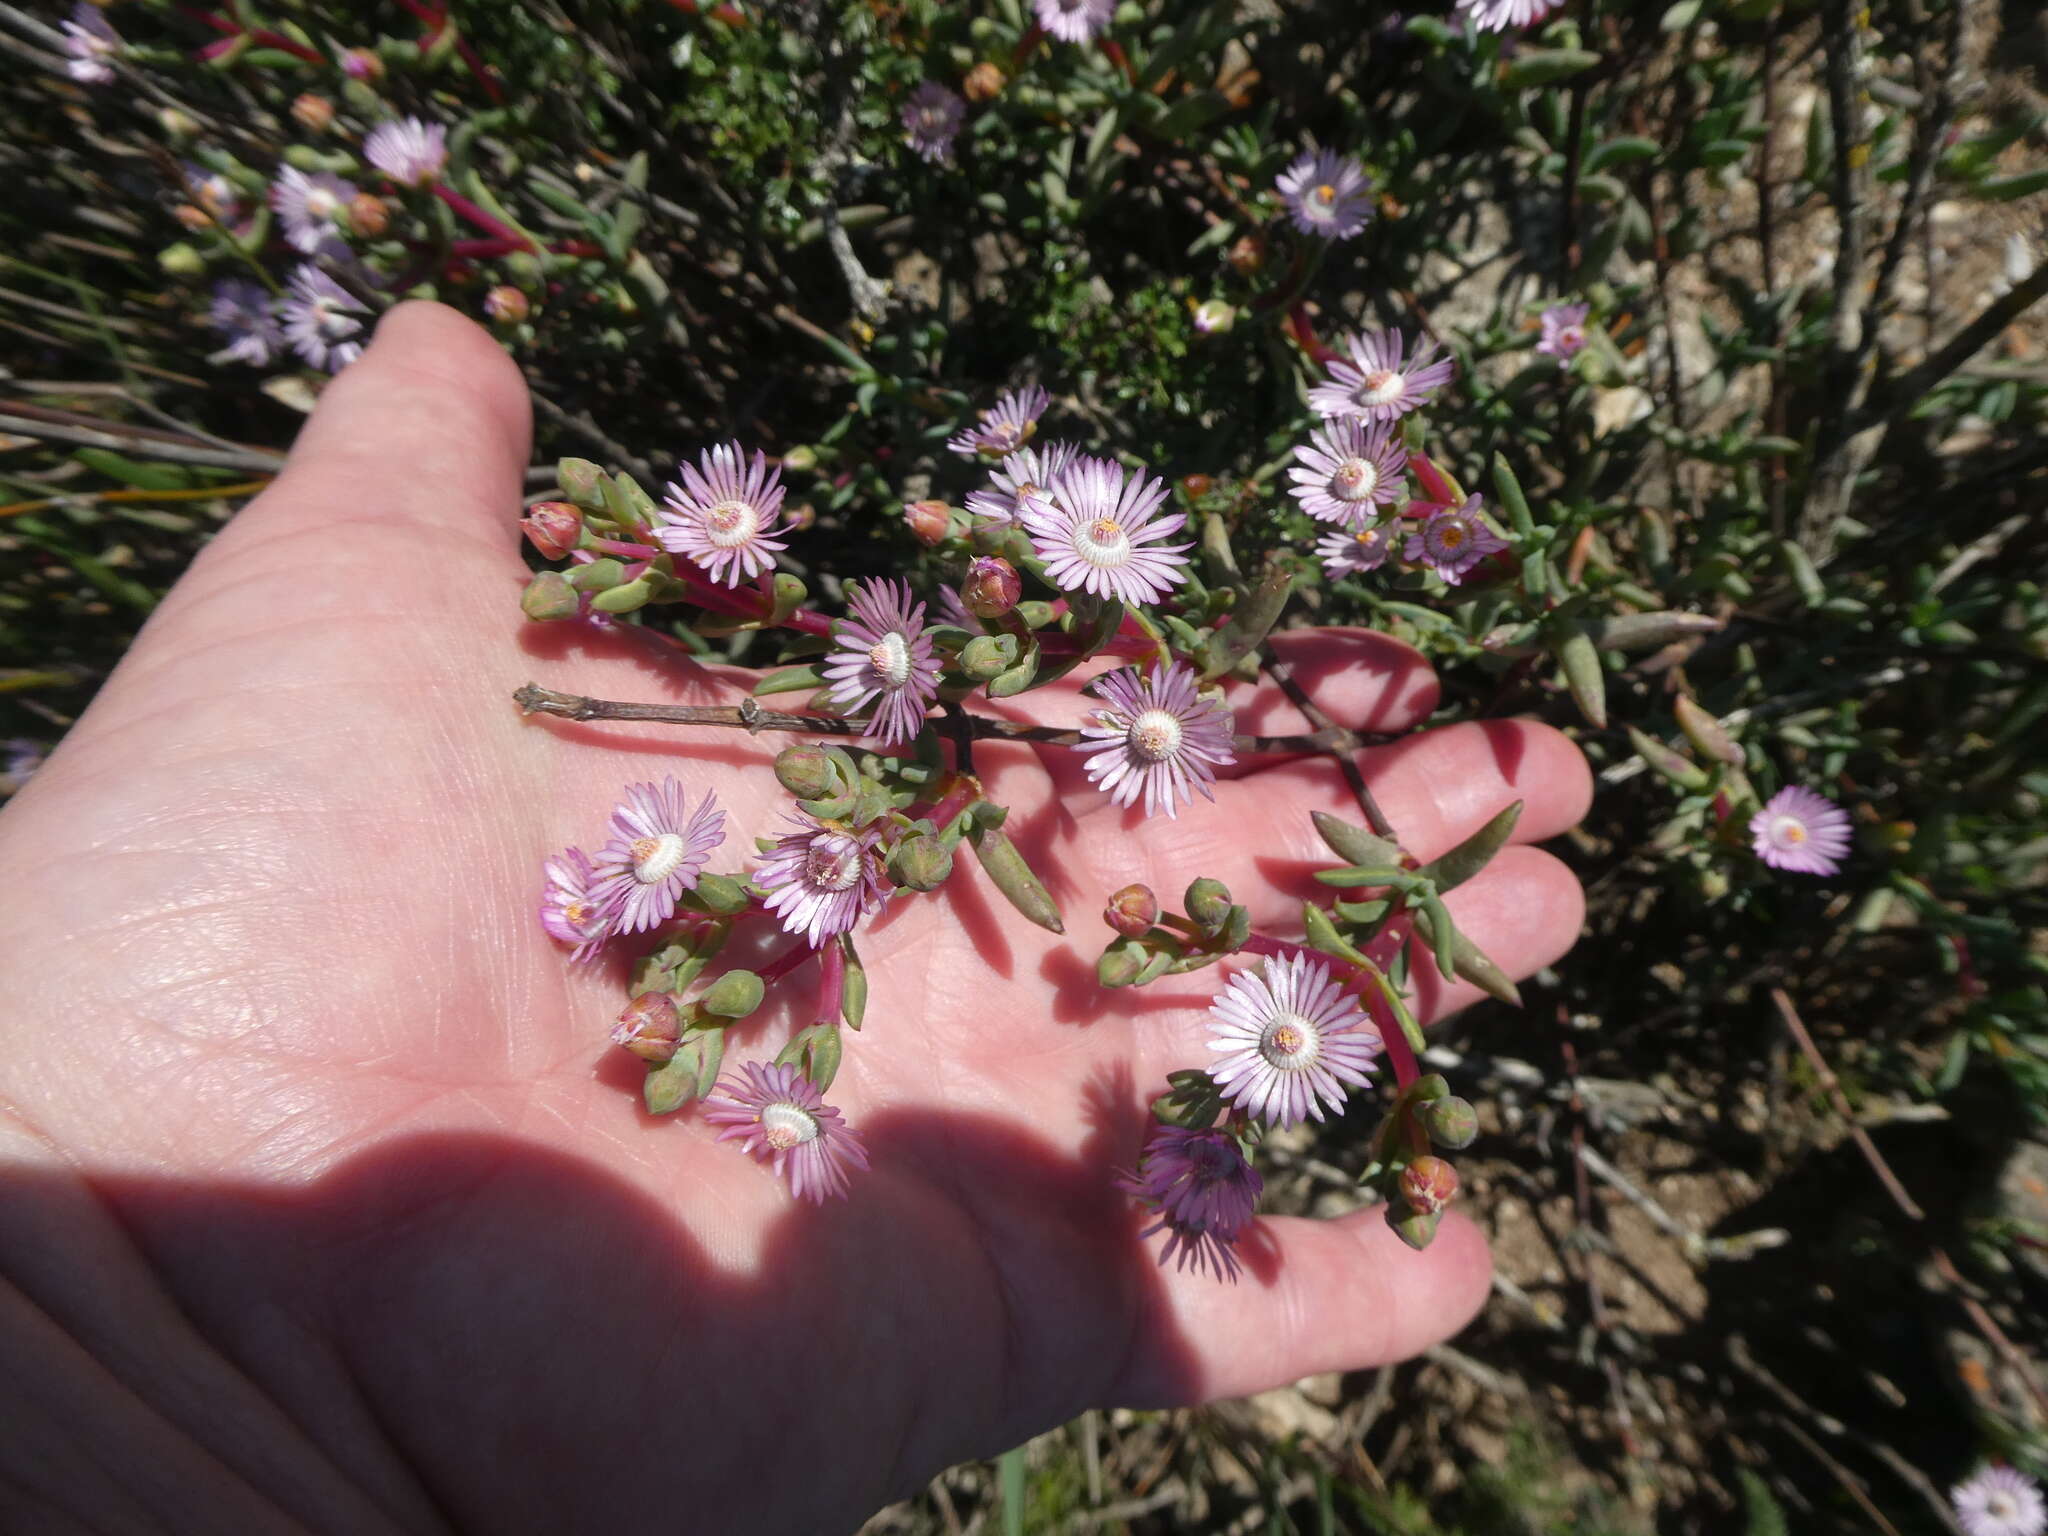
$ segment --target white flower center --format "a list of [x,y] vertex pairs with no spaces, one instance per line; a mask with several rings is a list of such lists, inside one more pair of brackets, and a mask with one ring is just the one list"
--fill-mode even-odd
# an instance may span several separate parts
[[1781,815],[1773,821],[1770,829],[1772,841],[1780,847],[1797,847],[1807,841],[1810,835],[1804,823],[1791,816]]
[[641,883],[647,885],[659,884],[671,876],[683,863],[688,851],[686,841],[680,834],[669,832],[655,836],[639,838],[632,843],[629,849],[635,878]]
[[774,1102],[761,1111],[759,1119],[767,1144],[778,1150],[787,1150],[816,1139],[820,1133],[819,1124],[813,1115],[796,1105],[786,1102]]
[[1356,398],[1360,404],[1370,406],[1380,405],[1395,402],[1405,393],[1406,382],[1404,374],[1394,370],[1382,369],[1366,375],[1357,387]]
[[1362,458],[1353,457],[1343,461],[1332,477],[1330,491],[1336,499],[1347,502],[1356,502],[1368,499],[1378,487],[1379,473],[1376,465]]
[[1279,1070],[1294,1071],[1313,1065],[1320,1055],[1320,1035],[1315,1025],[1298,1014],[1281,1013],[1268,1024],[1260,1038],[1259,1053],[1267,1063]]
[[713,545],[722,549],[736,548],[750,542],[759,529],[760,516],[756,508],[748,501],[736,498],[718,502],[705,513],[703,519],[708,537]]
[[869,665],[891,690],[899,689],[909,680],[912,664],[908,645],[902,633],[892,630],[866,652]]
[[1584,345],[1584,335],[1582,329],[1576,326],[1565,326],[1558,331],[1557,341],[1560,347],[1569,351],[1576,351]]
[[1175,715],[1161,708],[1153,708],[1140,713],[1131,723],[1127,732],[1127,744],[1136,755],[1148,762],[1161,762],[1175,755],[1182,743],[1183,729],[1181,722]]
[[1127,564],[1132,554],[1131,541],[1123,526],[1113,518],[1100,517],[1075,528],[1074,549],[1087,562],[1098,567],[1115,567]]
[[340,210],[340,200],[329,190],[316,186],[309,190],[305,198],[305,211],[310,219],[325,222],[333,222]]
[[805,879],[807,884],[830,892],[839,892],[852,888],[861,878],[862,850],[857,840],[838,834],[828,834],[812,840],[805,857]]
[[341,309],[337,301],[322,298],[314,301],[311,308],[320,335],[330,340],[341,340],[354,335],[360,327],[352,316]]

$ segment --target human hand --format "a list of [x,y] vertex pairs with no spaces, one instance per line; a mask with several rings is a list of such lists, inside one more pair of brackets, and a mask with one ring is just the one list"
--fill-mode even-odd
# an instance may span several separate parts
[[[1105,893],[1134,879],[1176,893],[1196,874],[1221,877],[1264,924],[1285,927],[1320,856],[1306,812],[1352,804],[1331,763],[1250,763],[1174,822],[1136,823],[1085,786],[1075,753],[984,743],[976,765],[1076,930],[1062,941],[1024,923],[967,867],[933,900],[899,901],[862,932],[871,1003],[830,1096],[865,1139],[872,1165],[842,1202],[805,1206],[688,1112],[656,1120],[638,1106],[638,1064],[604,1043],[619,974],[571,967],[533,918],[543,855],[598,835],[621,783],[672,773],[726,805],[730,837],[708,867],[737,870],[787,802],[764,765],[778,741],[520,718],[509,695],[526,678],[589,695],[730,703],[744,685],[631,632],[521,624],[515,514],[528,431],[518,371],[480,330],[443,309],[409,304],[387,316],[372,351],[333,383],[279,480],[194,563],[61,749],[0,818],[0,864],[17,899],[0,954],[10,981],[0,1073],[3,1376],[48,1428],[0,1450],[0,1482],[100,1530],[155,1518],[209,1528],[814,1531],[845,1527],[954,1459],[996,1451],[1095,1403],[1179,1404],[1407,1356],[1462,1326],[1487,1292],[1484,1240],[1455,1216],[1416,1254],[1371,1210],[1329,1224],[1269,1218],[1241,1245],[1242,1284],[1159,1269],[1111,1175],[1133,1159],[1166,1070],[1198,1062],[1213,972],[1111,994],[1093,984],[1094,916]],[[1520,839],[1550,837],[1582,814],[1590,782],[1574,748],[1538,724],[1449,726],[1363,755],[1376,794],[1410,851],[1429,859],[1521,797]],[[1548,854],[1518,845],[1449,898],[1459,924],[1515,976],[1556,959],[1579,928],[1578,887]],[[1289,659],[1340,724],[1398,730],[1428,714],[1436,688],[1414,653],[1376,636],[1331,633],[1292,642]],[[791,1024],[771,1006],[736,1028],[727,1063],[771,1056]],[[1244,690],[1240,730],[1301,730],[1285,701]],[[1036,719],[1071,721],[1076,696],[1029,695]],[[1454,986],[1422,999],[1434,1017],[1470,999]]]

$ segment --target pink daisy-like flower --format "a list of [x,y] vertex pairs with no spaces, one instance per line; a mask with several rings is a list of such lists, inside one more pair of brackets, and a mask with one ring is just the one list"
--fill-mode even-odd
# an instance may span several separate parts
[[1233,1251],[1237,1238],[1251,1220],[1263,1184],[1234,1137],[1224,1131],[1159,1124],[1153,1129],[1135,1171],[1118,1180],[1125,1191],[1157,1213],[1159,1219],[1140,1233],[1141,1240],[1165,1229],[1169,1235],[1158,1260],[1162,1266],[1171,1260],[1183,1271],[1191,1261],[1196,1269],[1235,1281],[1241,1269]]
[[1540,314],[1541,336],[1535,348],[1537,352],[1567,362],[1583,348],[1586,342],[1584,323],[1590,311],[1588,303],[1551,305]]
[[1424,521],[1419,531],[1409,534],[1402,557],[1433,570],[1451,585],[1457,585],[1486,557],[1508,547],[1508,543],[1491,530],[1481,515],[1481,497],[1473,493],[1460,508],[1441,507]]
[[1050,441],[1043,444],[1023,447],[1005,456],[1000,468],[990,473],[990,487],[968,494],[965,504],[968,511],[1005,526],[1016,521],[1019,499],[1025,496],[1045,496],[1056,477],[1074,461],[1079,451],[1074,444]]
[[686,461],[679,466],[680,484],[669,483],[665,507],[658,512],[665,525],[654,530],[654,538],[665,549],[694,561],[712,580],[733,588],[773,567],[775,552],[786,548],[786,541],[773,538],[785,493],[778,466],[773,468],[758,449],[749,464],[740,445],[735,441],[705,450],[694,467]]
[[107,61],[118,53],[124,44],[99,7],[81,0],[73,7],[70,18],[62,23],[63,47],[68,56],[67,73],[72,80],[86,85],[103,85],[112,82],[116,74]]
[[2010,1466],[1989,1464],[1951,1490],[1950,1498],[1959,1523],[1970,1536],[2041,1536],[2048,1527],[2048,1506],[2035,1482]]
[[1185,526],[1184,513],[1158,513],[1168,494],[1163,482],[1140,471],[1128,474],[1113,461],[1078,454],[1040,495],[1019,497],[1018,517],[1045,566],[1047,578],[1063,591],[1082,591],[1134,605],[1157,600],[1179,584],[1190,544],[1164,545],[1158,542]]
[[447,159],[446,129],[441,125],[428,123],[415,116],[377,125],[365,138],[362,151],[370,164],[400,184],[415,187],[427,184],[438,176]]
[[1541,20],[1562,6],[1563,0],[1457,0],[1455,14],[1461,19],[1470,21],[1481,31],[1501,31],[1513,26],[1525,26]]
[[925,604],[916,601],[907,582],[884,580],[860,583],[851,599],[852,616],[835,625],[837,648],[822,668],[836,705],[852,713],[877,700],[871,727],[871,738],[887,746],[908,741],[916,735],[937,692],[939,669],[925,622]]
[[1404,356],[1404,344],[1398,330],[1354,334],[1346,339],[1351,361],[1335,360],[1328,365],[1329,379],[1310,390],[1309,405],[1325,417],[1358,416],[1377,421],[1392,421],[1426,403],[1456,370],[1450,358],[1436,359],[1436,343],[1423,343],[1411,358]]
[[725,816],[709,791],[692,812],[682,783],[670,776],[661,783],[630,784],[611,815],[612,838],[598,856],[593,896],[602,908],[614,914],[615,931],[624,934],[649,930],[674,917],[677,900],[695,885],[708,857],[724,840]]
[[1334,579],[1356,575],[1382,567],[1393,548],[1394,530],[1391,524],[1342,530],[1322,536],[1317,542],[1316,551],[1328,575]]
[[868,1156],[857,1135],[794,1065],[742,1064],[743,1081],[724,1079],[705,1101],[704,1119],[722,1128],[718,1141],[738,1139],[745,1153],[769,1164],[776,1175],[787,1178],[792,1194],[815,1203],[846,1193],[849,1171],[868,1169]]
[[1196,791],[1212,801],[1215,769],[1236,762],[1232,737],[1233,712],[1218,700],[1201,695],[1192,669],[1177,661],[1146,679],[1132,666],[1106,674],[1089,686],[1105,703],[1082,728],[1083,741],[1076,749],[1089,757],[1085,771],[1116,805],[1129,807],[1143,797],[1146,816],[1163,813],[1175,820],[1180,804],[1191,804]]
[[1002,395],[993,406],[979,413],[978,424],[948,439],[948,450],[966,457],[1002,458],[1021,448],[1035,432],[1038,419],[1050,403],[1049,392],[1036,385]]
[[303,263],[293,272],[281,310],[283,333],[293,349],[310,366],[338,372],[363,354],[364,320],[370,309],[319,267]]
[[790,817],[800,831],[780,837],[759,863],[756,881],[767,895],[766,904],[787,932],[804,936],[813,948],[821,948],[829,938],[852,930],[859,920],[885,903],[889,890],[877,844],[882,828],[849,829],[840,824]]
[[329,246],[340,247],[348,209],[358,190],[353,184],[325,171],[309,175],[287,164],[271,186],[270,203],[279,216],[287,243],[300,252],[313,254]]
[[1038,25],[1051,35],[1064,41],[1078,44],[1087,42],[1107,29],[1113,18],[1116,0],[1034,0],[1034,10]]
[[1309,515],[1321,520],[1356,527],[1377,517],[1379,507],[1391,505],[1402,497],[1408,456],[1393,423],[1369,423],[1357,416],[1327,419],[1306,444],[1297,445],[1292,454],[1298,463],[1288,472],[1294,484],[1291,493]]
[[1365,1086],[1381,1045],[1364,1011],[1321,962],[1290,955],[1266,960],[1263,977],[1252,971],[1239,972],[1214,999],[1211,1012],[1217,1030],[1207,1044],[1218,1054],[1210,1074],[1223,1095],[1253,1117],[1285,1127],[1342,1107],[1348,1086]]
[[937,82],[928,80],[921,83],[906,101],[899,116],[910,148],[929,164],[947,163],[952,159],[954,141],[964,121],[967,104],[961,96]]
[[227,345],[210,355],[210,360],[241,362],[256,366],[266,366],[285,344],[271,295],[261,285],[246,279],[229,278],[216,281],[208,313],[208,324],[225,335]]
[[242,200],[233,183],[224,175],[187,162],[182,169],[187,191],[192,201],[223,225],[233,225],[239,221],[243,212]]
[[572,960],[591,960],[612,932],[619,912],[616,896],[608,903],[598,898],[599,870],[581,848],[571,847],[544,862],[546,881],[539,909],[540,925],[555,939],[574,946]]
[[1372,218],[1371,179],[1353,157],[1328,149],[1302,152],[1275,182],[1293,224],[1301,233],[1332,241],[1348,239],[1360,232]]
[[1826,876],[1837,873],[1850,848],[1850,816],[1827,798],[1803,786],[1789,785],[1777,792],[1752,818],[1749,826],[1755,854],[1770,867],[1799,873]]

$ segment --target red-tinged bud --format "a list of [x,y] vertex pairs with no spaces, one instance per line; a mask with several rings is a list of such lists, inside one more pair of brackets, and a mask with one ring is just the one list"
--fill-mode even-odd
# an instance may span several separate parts
[[676,1054],[680,1037],[679,1016],[673,998],[663,992],[647,992],[636,996],[619,1015],[612,1031],[612,1041],[643,1059],[655,1063],[665,1063]]
[[581,609],[580,596],[560,571],[546,570],[535,574],[522,594],[521,607],[527,618],[537,621],[557,621],[575,617]]
[[530,302],[524,292],[510,285],[501,284],[490,289],[483,301],[483,307],[488,317],[495,322],[506,324],[517,324],[526,320],[530,313]]
[[1233,904],[1227,887],[1219,881],[1204,877],[1191,882],[1185,894],[1184,901],[1187,916],[1208,935],[1220,933],[1228,921]]
[[214,218],[201,208],[190,204],[180,204],[173,208],[174,217],[186,230],[196,232],[211,228],[215,222]]
[[999,556],[985,556],[972,559],[961,589],[962,602],[969,612],[983,619],[999,618],[1013,610],[1021,597],[1021,579],[1013,564]]
[[928,547],[937,545],[946,538],[950,530],[952,508],[941,500],[921,500],[907,503],[904,508],[905,519],[913,535]]
[[785,507],[783,514],[786,530],[793,532],[803,532],[815,526],[817,518],[816,510],[810,503],[799,503]]
[[376,238],[385,233],[389,226],[389,211],[384,201],[373,194],[360,192],[349,202],[348,221],[353,232],[365,238]]
[[364,48],[349,48],[340,55],[341,68],[349,78],[360,81],[373,81],[382,77],[385,72],[385,67],[381,59],[373,52]]
[[1003,71],[991,62],[983,61],[973,67],[963,81],[962,93],[968,100],[979,104],[988,102],[1001,93],[1007,82]]
[[1468,1146],[1476,1139],[1478,1128],[1475,1109],[1470,1102],[1458,1096],[1447,1096],[1424,1105],[1418,1111],[1432,1141],[1446,1149],[1458,1150]]
[[1146,885],[1135,883],[1118,890],[1109,897],[1104,913],[1105,922],[1115,931],[1127,937],[1139,937],[1157,924],[1161,912],[1153,892]]
[[1267,251],[1266,240],[1262,234],[1251,233],[1240,237],[1229,247],[1226,258],[1228,265],[1239,275],[1248,277],[1260,271],[1265,264]]
[[838,785],[838,771],[831,757],[821,746],[802,744],[783,749],[774,760],[774,769],[779,783],[793,795],[801,799],[817,799],[833,793]]
[[332,123],[334,116],[334,105],[326,98],[313,93],[303,93],[295,99],[290,108],[291,117],[309,132],[317,134],[325,133]]
[[1412,1210],[1421,1215],[1432,1216],[1440,1214],[1457,1195],[1459,1180],[1454,1168],[1444,1160],[1431,1155],[1414,1159],[1402,1172],[1398,1183],[1401,1195]]
[[545,558],[559,559],[578,546],[583,523],[582,513],[574,506],[563,501],[543,501],[532,505],[528,510],[528,516],[521,520],[521,527],[536,550]]
[[1191,473],[1181,478],[1180,487],[1189,498],[1198,499],[1208,495],[1213,488],[1214,482],[1211,476],[1200,473]]

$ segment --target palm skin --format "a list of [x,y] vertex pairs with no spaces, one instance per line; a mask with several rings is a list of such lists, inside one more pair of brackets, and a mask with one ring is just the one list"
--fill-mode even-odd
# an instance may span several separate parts
[[[0,818],[0,864],[14,893],[0,1080],[2,1302],[0,1410],[55,1426],[39,1443],[0,1452],[0,1486],[94,1528],[561,1531],[841,1530],[953,1459],[995,1451],[1094,1403],[1184,1403],[1404,1356],[1461,1327],[1486,1293],[1484,1241],[1458,1218],[1414,1255],[1370,1211],[1340,1222],[1261,1221],[1238,1286],[1158,1269],[1110,1175],[1133,1160],[1163,1073],[1205,1060],[1200,1022],[1215,972],[1108,995],[1091,982],[1102,896],[1136,878],[1171,896],[1197,874],[1223,877],[1269,932],[1293,932],[1315,845],[1306,812],[1350,803],[1329,764],[1252,764],[1172,823],[1138,823],[1086,789],[1074,753],[984,746],[976,765],[1070,920],[1063,940],[1018,919],[967,859],[940,897],[900,901],[861,934],[871,1003],[832,1093],[873,1160],[846,1200],[809,1208],[687,1112],[655,1120],[638,1107],[638,1064],[603,1043],[623,968],[572,968],[534,920],[541,857],[571,842],[594,846],[621,783],[673,774],[726,805],[730,836],[710,867],[735,872],[788,805],[764,765],[778,740],[521,718],[508,697],[520,681],[613,698],[730,701],[737,685],[624,635],[522,624],[513,516],[527,447],[523,385],[484,333],[445,310],[413,304],[388,317],[370,354],[333,384],[282,478],[194,564],[61,750]],[[1426,859],[1522,797],[1522,838],[1548,837],[1578,818],[1589,787],[1577,752],[1541,726],[1442,729],[1370,756],[1375,789],[1410,849]],[[1518,845],[1452,900],[1460,921],[1514,974],[1555,959],[1578,929],[1578,888],[1554,859]],[[1309,640],[1290,653],[1322,702],[1348,724],[1398,729],[1428,713],[1435,685],[1399,646],[1359,635]],[[811,968],[734,1034],[727,1061],[767,1058],[805,1016]],[[1284,702],[1244,692],[1239,729],[1300,729]],[[1028,695],[1036,719],[1075,719],[1078,697]]]

